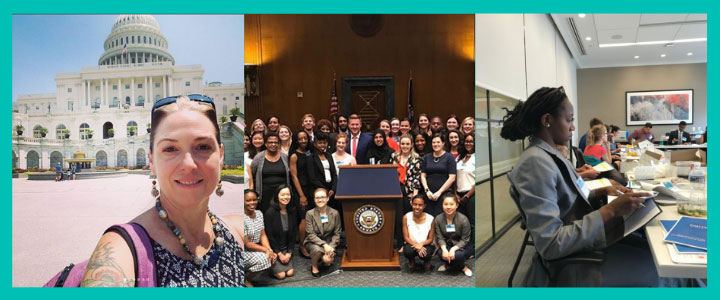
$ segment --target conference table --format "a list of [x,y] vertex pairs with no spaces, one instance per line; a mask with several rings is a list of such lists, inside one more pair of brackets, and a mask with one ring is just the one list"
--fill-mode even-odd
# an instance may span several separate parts
[[656,217],[645,226],[645,230],[656,268],[660,277],[687,278],[707,278],[707,264],[680,264],[672,261],[670,255],[669,250],[664,241],[665,234],[659,220],[677,220],[682,216],[677,211],[677,205],[668,205],[666,206],[661,206],[662,213]]
[[665,151],[672,150],[676,150],[695,149],[707,149],[707,145],[706,144],[700,145],[694,144],[690,144],[688,145],[655,145],[654,147],[657,149]]
[[[707,278],[707,264],[696,264],[676,263],[672,261],[668,247],[664,241],[665,233],[659,220],[678,220],[683,216],[677,212],[677,205],[673,200],[668,201],[667,199],[672,199],[668,196],[664,196],[663,201],[657,200],[662,212],[652,220],[645,226],[645,231],[657,271],[660,277],[684,278]],[[670,181],[670,177],[641,182],[651,182],[656,183]],[[689,191],[681,190],[681,194]]]

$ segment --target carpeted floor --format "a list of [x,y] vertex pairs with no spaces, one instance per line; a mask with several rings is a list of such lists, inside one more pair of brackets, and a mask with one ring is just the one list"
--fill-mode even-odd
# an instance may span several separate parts
[[[422,264],[416,262],[417,270],[408,270],[407,261],[400,253],[401,270],[385,271],[343,271],[339,267],[344,249],[340,249],[334,263],[329,267],[321,270],[322,277],[314,278],[310,272],[310,260],[299,256],[297,248],[293,255],[293,260],[295,275],[283,280],[277,280],[267,271],[263,273],[253,280],[256,286],[281,287],[470,287],[474,286],[473,277],[466,276],[459,270],[450,270],[443,272],[437,272],[437,268],[441,265],[440,260],[435,256],[431,262],[433,266],[432,270],[427,273],[421,270]],[[474,271],[473,261],[469,259],[466,263],[470,269]]]
[[[525,234],[524,230],[520,228],[520,223],[517,223],[476,260],[476,283],[477,287],[507,287],[508,279],[520,249]],[[532,262],[532,257],[535,252],[535,248],[531,246],[527,246],[525,252],[513,281],[513,286],[517,287],[520,286]]]

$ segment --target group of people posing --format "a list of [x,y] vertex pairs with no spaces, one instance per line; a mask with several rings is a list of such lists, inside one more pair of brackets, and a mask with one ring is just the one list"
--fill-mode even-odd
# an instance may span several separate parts
[[362,132],[360,128],[367,127],[358,115],[338,116],[337,128],[327,119],[316,120],[312,114],[302,116],[301,127],[294,132],[276,117],[253,121],[245,136],[245,180],[247,189],[245,193],[245,244],[247,251],[248,286],[259,273],[270,269],[277,280],[295,275],[293,264],[295,241],[299,241],[299,255],[311,259],[311,274],[320,277],[320,267],[332,264],[340,246],[343,224],[341,204],[335,197],[341,165],[392,164],[397,166],[398,182],[404,197],[397,204],[395,248],[404,253],[411,268],[415,267],[415,258],[422,260],[425,271],[432,268],[430,261],[436,251],[443,263],[437,271],[444,271],[450,267],[457,267],[470,277],[472,273],[464,261],[473,255],[472,234],[474,219],[475,155],[474,119],[470,116],[460,121],[454,114],[444,120],[440,117],[421,114],[413,125],[410,119],[380,120],[377,129],[369,133]]

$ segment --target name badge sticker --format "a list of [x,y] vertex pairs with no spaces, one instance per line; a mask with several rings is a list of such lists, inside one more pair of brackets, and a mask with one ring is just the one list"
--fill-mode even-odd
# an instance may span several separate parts
[[583,178],[579,178],[577,181],[578,186],[580,187],[582,192],[583,192],[585,198],[587,198],[589,196],[590,190],[587,186],[582,179]]
[[321,222],[322,223],[328,223],[329,220],[327,216],[320,216]]
[[446,227],[446,232],[451,233],[449,232],[453,232],[457,231],[455,229],[455,225],[453,224],[447,224]]

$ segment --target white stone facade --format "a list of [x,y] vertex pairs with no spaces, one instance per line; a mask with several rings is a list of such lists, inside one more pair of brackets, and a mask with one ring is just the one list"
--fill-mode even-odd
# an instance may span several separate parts
[[[82,67],[79,72],[59,73],[55,76],[56,94],[42,94],[20,95],[13,105],[13,167],[24,169],[31,167],[48,169],[54,167],[57,160],[72,158],[75,152],[84,152],[86,157],[96,158],[95,166],[142,166],[148,164],[147,157],[149,138],[147,133],[152,105],[156,100],[170,96],[193,94],[204,94],[214,99],[218,116],[229,116],[230,109],[237,107],[242,110],[244,90],[243,84],[203,83],[203,69],[201,65],[175,65],[171,55],[166,51],[167,44],[154,18],[150,16],[131,16],[119,16],[104,44],[105,51],[97,66]],[[165,49],[159,59],[118,61],[115,54],[126,45],[115,45],[115,40],[131,34],[139,40],[146,36],[157,37],[158,46],[128,43],[124,54],[151,53],[148,48]],[[43,139],[35,129],[43,126],[48,132]],[[22,125],[25,129],[19,137],[15,129],[16,125]],[[128,125],[136,126],[136,135],[130,136]],[[68,140],[60,130],[64,128],[71,132]],[[91,139],[86,136],[87,129],[94,131]],[[114,129],[114,137],[110,137],[109,128]],[[237,143],[238,141],[223,140],[223,143]],[[223,132],[229,126],[220,126]],[[240,164],[231,161],[226,164]]]

